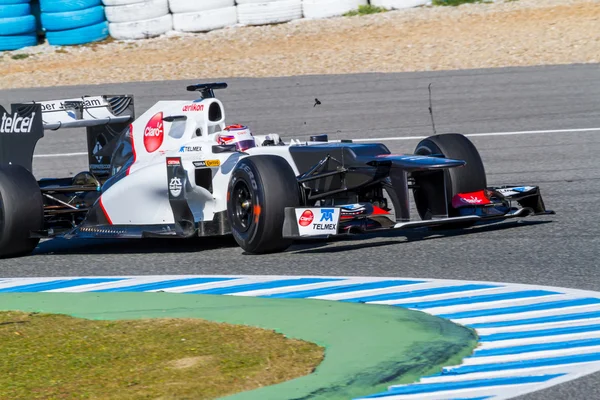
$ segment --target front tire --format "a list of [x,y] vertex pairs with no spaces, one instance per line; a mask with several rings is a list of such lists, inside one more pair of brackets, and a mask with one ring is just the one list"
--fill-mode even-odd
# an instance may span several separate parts
[[[483,190],[487,187],[486,176],[484,166],[478,151],[471,141],[463,135],[454,133],[431,136],[421,141],[417,146],[414,154],[421,155],[442,157],[466,161],[466,165],[462,167],[452,168],[440,171],[414,173],[415,187],[413,194],[415,199],[416,207],[421,218],[425,220],[444,215],[447,211],[449,217],[458,216],[458,212],[451,205],[453,197],[459,193],[468,193]],[[461,225],[455,227],[465,227],[465,223]],[[474,223],[466,223],[470,226]],[[445,191],[444,188],[444,177],[445,179]]]
[[39,242],[39,238],[31,238],[31,231],[39,231],[43,229],[43,201],[39,185],[31,173],[21,165],[5,165],[0,167],[0,258],[16,257],[31,254]]
[[287,161],[280,156],[270,155],[259,155],[244,158],[238,162],[232,173],[227,192],[227,211],[233,235],[239,246],[248,253],[261,254],[284,251],[292,244],[292,240],[282,238],[282,233],[284,218],[284,208],[289,207],[296,207],[300,205],[300,192],[295,173]]

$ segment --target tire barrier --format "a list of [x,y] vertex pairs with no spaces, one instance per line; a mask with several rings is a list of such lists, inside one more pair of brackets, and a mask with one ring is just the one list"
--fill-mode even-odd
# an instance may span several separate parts
[[304,19],[315,19],[328,18],[337,16],[341,16],[346,13],[353,10],[357,10],[359,6],[368,4],[367,0],[303,0],[302,2]]
[[202,1],[194,0],[169,0],[169,8],[172,14],[183,13],[190,13],[236,6],[234,0],[200,0]]
[[21,3],[19,4],[8,4],[4,5],[0,4],[0,18],[7,18],[20,17],[27,16],[32,14],[31,7],[29,3]]
[[177,13],[173,14],[173,26],[176,31],[189,32],[204,32],[235,25],[238,19],[236,7],[231,6],[229,7],[220,8],[198,12],[182,13]]
[[60,46],[80,45],[103,40],[108,37],[108,28],[103,7],[100,0],[40,0],[40,15],[41,25],[49,44]]
[[0,51],[16,50],[25,47],[33,46],[37,45],[38,40],[37,35],[37,26],[36,19],[32,14],[31,7],[28,0],[0,0]]
[[117,6],[131,4],[138,3],[141,1],[139,0],[103,0],[103,4],[106,6]]
[[169,8],[173,16],[173,28],[175,31],[188,32],[204,32],[231,26],[236,25],[238,21],[237,11],[234,0],[169,0]]
[[27,34],[23,35],[5,36],[0,36],[0,51],[4,51],[15,50],[25,47],[34,46],[38,44],[37,32]]
[[50,45],[64,46],[79,45],[89,43],[106,39],[108,36],[108,23],[105,21],[98,24],[75,29],[53,32],[47,30],[46,34],[47,39]]
[[288,0],[264,1],[258,2],[249,2],[237,5],[238,19],[239,23],[245,25],[260,25],[280,23],[302,18],[302,0]]
[[143,39],[161,35],[173,29],[173,19],[169,11],[169,0],[149,0],[132,2],[131,0],[104,0],[106,16],[109,23],[109,31],[111,36],[116,39],[122,40]]
[[104,10],[103,6],[96,6],[81,10],[51,13],[42,13],[41,18],[42,26],[49,31],[61,31],[75,29],[98,24],[105,21]]
[[40,8],[43,13],[51,13],[73,11],[82,10],[100,5],[101,5],[101,0],[40,0]]
[[78,45],[106,39],[109,35],[118,40],[134,40],[155,37],[174,30],[181,32],[205,32],[236,25],[261,25],[283,23],[298,19],[317,19],[341,16],[368,4],[390,10],[422,6],[430,0],[0,0],[0,51],[13,50],[38,44],[38,37],[45,34],[50,45]]
[[119,40],[126,40],[143,39],[158,36],[172,30],[173,24],[172,14],[167,14],[161,17],[146,20],[118,23],[109,23],[109,32],[112,37]]
[[169,12],[168,0],[149,0],[130,4],[115,6],[106,6],[105,10],[107,20],[111,23],[119,23],[130,22],[154,19],[168,14]]
[[5,36],[27,34],[27,33],[34,32],[36,28],[36,23],[34,15],[28,15],[26,16],[4,18],[0,19],[0,35]]

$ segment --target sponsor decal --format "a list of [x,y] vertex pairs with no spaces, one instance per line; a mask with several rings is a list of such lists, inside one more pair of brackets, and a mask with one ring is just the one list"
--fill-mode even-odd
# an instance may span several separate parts
[[181,161],[180,158],[167,158],[167,166],[179,166],[181,165]]
[[30,133],[32,128],[33,122],[35,118],[35,112],[28,117],[22,117],[17,113],[13,114],[5,113],[2,116],[0,120],[0,134],[13,133]]
[[[50,111],[60,111],[65,110],[65,101],[54,101],[52,102],[41,102],[42,112]],[[93,107],[100,107],[105,105],[101,98],[89,98],[85,99],[76,99],[70,100],[76,102],[81,101],[84,108]]]
[[300,236],[314,236],[333,235],[337,234],[338,224],[340,217],[340,208],[313,208],[309,209],[297,209],[295,210],[298,221],[298,227]]
[[321,219],[320,217],[319,223],[313,223],[313,229],[319,231],[327,230],[328,231],[332,230],[336,230],[336,223],[334,223],[334,217],[335,209],[320,209],[321,215]]
[[522,187],[514,187],[500,188],[495,190],[505,196],[512,196],[528,192],[536,188],[532,186],[526,186]]
[[179,150],[179,152],[198,152],[202,151],[202,147],[200,146],[181,146]]
[[320,222],[327,221],[333,222],[333,214],[335,210],[336,209],[321,209],[321,217]]
[[248,165],[244,164],[241,168],[247,173],[251,181],[251,184],[254,190],[258,190],[258,186],[254,175],[251,169]]
[[144,131],[144,145],[147,151],[151,153],[157,150],[161,146],[164,139],[164,130],[163,113],[159,112],[152,117],[147,124]]
[[341,208],[346,210],[355,211],[360,210],[364,210],[365,208],[363,204],[355,203],[357,204],[354,204],[342,205]]
[[505,196],[510,196],[518,194],[519,192],[516,191],[511,188],[504,188],[502,189],[496,189],[498,190],[496,191]]
[[202,160],[198,161],[195,161],[193,162],[194,166],[199,167],[219,167],[221,163],[220,160]]
[[[94,154],[97,154],[103,147],[99,141],[97,141],[95,146],[93,150],[94,150]],[[98,163],[100,163],[102,160],[102,156],[94,156]]]
[[93,164],[91,165],[90,166],[90,171],[93,172],[102,172],[109,171],[111,167],[111,165],[109,164]]
[[463,203],[474,204],[479,204],[483,202],[484,201],[480,198],[473,196],[469,196],[471,197],[461,197],[460,199]]
[[360,216],[371,215],[389,215],[390,213],[381,207],[375,206],[369,203],[353,204],[339,206],[341,207],[341,218],[345,220],[355,218]]
[[454,208],[458,208],[466,206],[480,206],[490,204],[492,202],[488,199],[483,190],[480,191],[469,193],[460,193],[454,196],[452,200],[452,205]]
[[183,106],[182,111],[185,112],[193,112],[204,111],[204,105],[202,104],[189,104],[191,105],[187,105]]
[[522,193],[530,191],[536,188],[534,187],[530,186],[527,186],[523,187],[516,187],[511,189],[513,190]]
[[312,223],[314,219],[314,215],[312,211],[310,210],[305,210],[301,215],[299,218],[299,224],[304,227],[308,226]]
[[169,186],[169,190],[171,194],[173,197],[177,197],[181,194],[183,185],[182,184],[181,179],[177,177],[173,177],[170,181]]

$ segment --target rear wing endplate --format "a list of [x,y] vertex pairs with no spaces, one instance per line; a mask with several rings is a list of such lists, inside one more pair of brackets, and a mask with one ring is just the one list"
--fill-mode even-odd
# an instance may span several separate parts
[[[110,159],[111,149],[120,135],[135,119],[133,95],[104,95],[102,96],[87,96],[67,99],[11,104],[11,113],[0,107],[0,164],[19,164],[31,171],[33,155],[37,141],[44,136],[44,130],[55,130],[69,128],[86,128],[88,147],[88,158],[90,171],[99,178],[105,177],[110,174]],[[3,125],[3,121],[12,121],[7,126]]]

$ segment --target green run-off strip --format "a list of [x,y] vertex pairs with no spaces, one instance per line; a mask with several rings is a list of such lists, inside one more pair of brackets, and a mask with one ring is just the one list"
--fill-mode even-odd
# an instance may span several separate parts
[[83,318],[107,320],[151,318],[200,318],[211,321],[248,325],[276,331],[290,337],[315,343],[326,348],[325,358],[313,374],[279,384],[229,396],[227,400],[338,399],[351,399],[386,390],[389,385],[415,382],[419,377],[439,372],[443,366],[460,364],[462,358],[471,354],[478,341],[474,331],[434,316],[393,306],[356,304],[343,302],[297,299],[276,299],[215,295],[198,295],[163,293],[24,293],[20,294],[0,294],[0,310],[38,311],[48,313],[61,313]]

